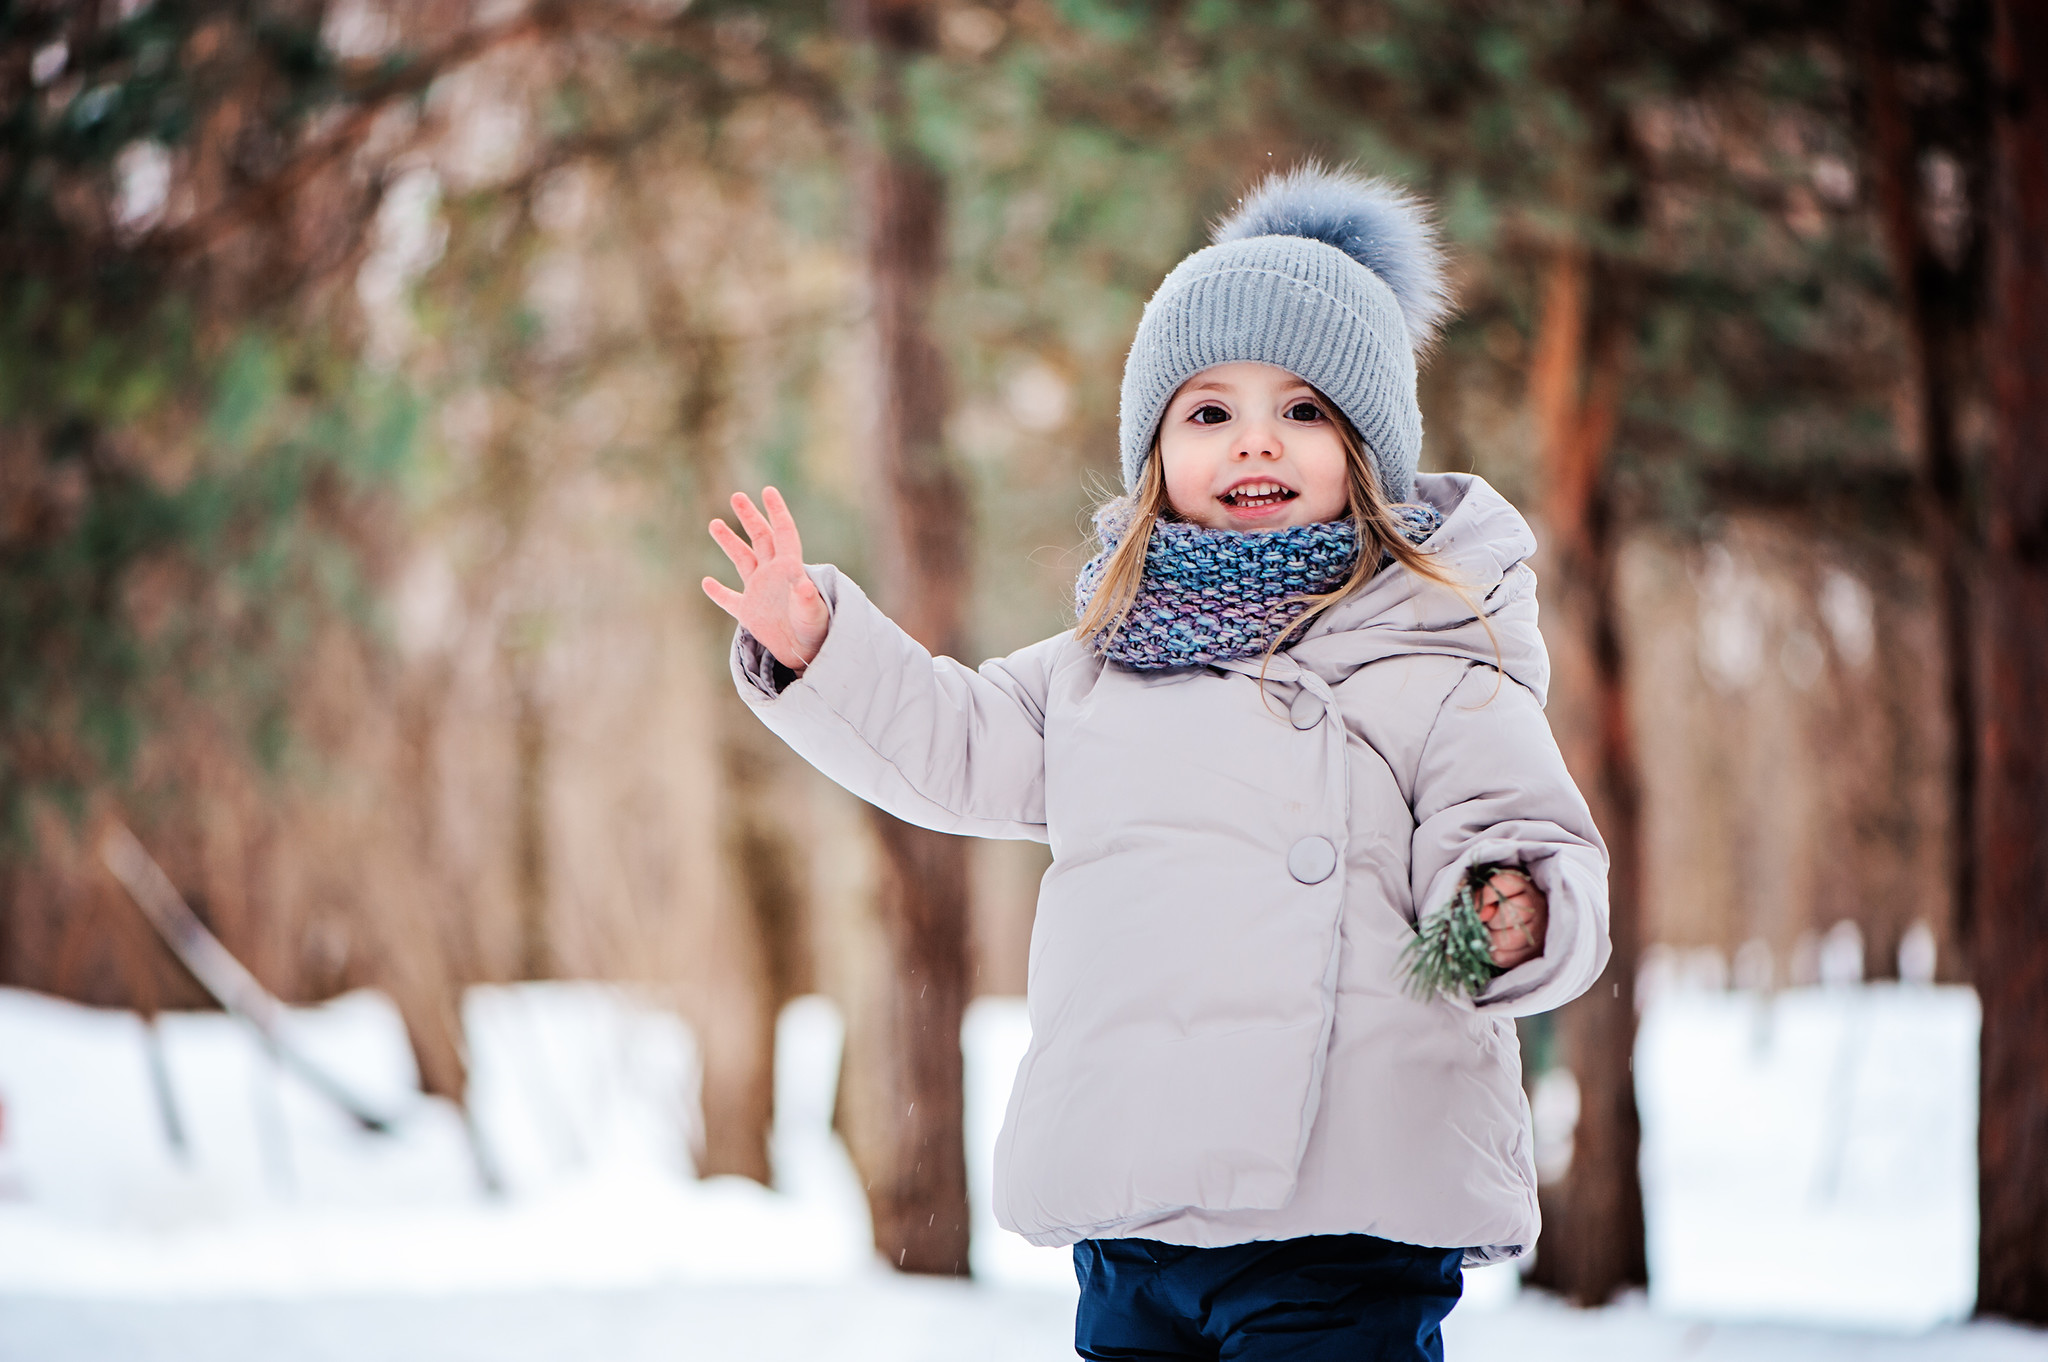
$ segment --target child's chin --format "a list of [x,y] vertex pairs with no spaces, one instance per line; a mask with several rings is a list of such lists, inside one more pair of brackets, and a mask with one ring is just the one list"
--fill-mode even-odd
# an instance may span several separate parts
[[1310,523],[1303,513],[1301,503],[1295,501],[1255,514],[1225,511],[1220,522],[1214,527],[1244,532],[1271,532]]

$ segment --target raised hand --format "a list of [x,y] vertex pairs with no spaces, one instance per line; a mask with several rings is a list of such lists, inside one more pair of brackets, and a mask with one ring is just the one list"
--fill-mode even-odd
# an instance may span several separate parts
[[1542,954],[1547,928],[1547,897],[1520,870],[1502,869],[1489,879],[1480,896],[1479,915],[1489,930],[1493,963],[1504,969],[1512,968]]
[[757,639],[782,664],[800,675],[815,657],[831,624],[828,607],[803,568],[800,537],[782,495],[771,485],[761,495],[765,516],[744,493],[735,493],[730,501],[748,540],[743,541],[722,519],[710,522],[710,535],[739,571],[742,589],[736,592],[709,575],[701,581],[706,594]]

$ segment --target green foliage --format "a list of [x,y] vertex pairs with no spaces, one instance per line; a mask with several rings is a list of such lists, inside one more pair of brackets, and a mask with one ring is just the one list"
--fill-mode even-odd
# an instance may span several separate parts
[[[158,0],[119,20],[109,6],[0,9],[0,39],[18,80],[33,53],[61,53],[62,62],[15,91],[4,114],[8,154],[0,159],[0,616],[0,824],[18,836],[26,803],[39,795],[76,808],[85,791],[125,777],[150,733],[204,711],[269,764],[288,750],[291,689],[322,620],[370,617],[362,554],[369,510],[410,464],[419,404],[400,383],[371,376],[292,304],[289,273],[253,288],[227,285],[168,235],[128,230],[118,214],[122,153],[148,143],[171,157],[209,157],[219,183],[257,185],[279,172],[299,130],[352,93],[317,38],[317,13],[215,0]],[[244,235],[273,267],[298,268],[268,223],[250,220]],[[196,135],[225,100],[233,103],[243,134],[202,145]]]
[[[1820,10],[1496,0],[1387,0],[1374,4],[1059,0],[1049,6],[987,6],[1001,26],[992,46],[938,38],[905,69],[903,134],[945,181],[950,272],[934,304],[959,418],[952,437],[977,489],[982,642],[1009,647],[1061,623],[1081,486],[1111,477],[1120,361],[1146,295],[1246,185],[1267,169],[1313,154],[1402,178],[1437,202],[1466,298],[1432,373],[1429,466],[1475,467],[1516,493],[1530,492],[1526,431],[1465,420],[1465,408],[1519,404],[1548,259],[1575,242],[1597,255],[1600,303],[1624,319],[1628,382],[1613,461],[1636,514],[1689,516],[1709,507],[1715,479],[1900,462],[1888,415],[1898,350],[1882,257],[1860,196],[1814,197],[1821,164],[1856,165],[1847,78]],[[9,771],[114,771],[147,730],[155,686],[264,671],[281,676],[318,611],[366,612],[350,511],[397,481],[421,500],[471,494],[518,537],[547,452],[499,434],[472,464],[415,460],[420,405],[267,304],[211,295],[204,277],[116,231],[83,240],[58,209],[82,185],[107,196],[110,163],[143,138],[185,152],[232,73],[252,131],[221,172],[258,184],[300,129],[410,60],[394,55],[379,73],[337,70],[300,9],[159,0],[123,23],[77,25],[64,79],[5,113],[11,156],[0,162],[0,437],[30,456],[63,512],[4,532]],[[537,181],[445,202],[450,250],[423,287],[421,331],[450,343],[421,387],[505,395],[539,427],[565,420],[606,374],[660,373],[672,419],[639,425],[600,457],[667,491],[635,536],[685,581],[707,488],[772,475],[818,528],[813,552],[854,563],[863,537],[856,501],[812,479],[815,445],[845,439],[832,358],[859,320],[848,306],[810,301],[758,326],[719,314],[712,265],[681,286],[648,246],[673,202],[654,191],[683,166],[738,204],[758,194],[787,224],[790,248],[857,269],[854,157],[874,55],[851,48],[825,0],[700,0],[667,30],[640,41],[577,37],[537,106]],[[601,344],[572,361],[549,358],[526,273],[550,248],[528,212],[548,163],[585,158],[609,167],[610,256],[641,272],[642,330],[600,322]],[[1048,371],[1069,389],[1066,419],[1042,430],[1014,420],[1013,384]],[[136,580],[184,573],[173,625],[135,626]],[[0,42],[35,49],[69,18],[0,12]],[[751,270],[763,259],[709,233],[701,241]],[[193,61],[209,24],[225,34],[213,67]],[[89,717],[35,726],[68,703]],[[31,730],[78,737],[36,746]]]
[[259,755],[274,761],[284,751],[283,713],[305,646],[320,618],[336,613],[367,619],[368,596],[352,538],[351,515],[403,470],[414,442],[418,403],[401,387],[327,360],[318,344],[251,328],[218,358],[194,353],[187,311],[169,303],[144,324],[109,335],[81,326],[39,326],[35,308],[15,307],[0,338],[0,426],[17,445],[41,446],[35,485],[11,507],[14,521],[0,546],[0,817],[17,832],[24,801],[37,792],[72,804],[82,790],[125,775],[144,737],[185,695],[213,701]]
[[1502,868],[1497,864],[1468,866],[1452,899],[1424,914],[1416,926],[1417,936],[1402,950],[1401,965],[1410,994],[1425,1002],[1449,994],[1472,998],[1501,972],[1492,960],[1490,934],[1479,914],[1479,898],[1488,880]]
[[[1056,38],[1009,41],[984,59],[933,58],[914,84],[922,148],[948,175],[958,269],[946,309],[970,383],[997,383],[1022,351],[1057,356],[1078,379],[1091,456],[1105,466],[1118,360],[1143,297],[1239,191],[1266,169],[1316,154],[1401,178],[1434,199],[1461,272],[1465,310],[1443,346],[1458,387],[1520,388],[1527,371],[1494,338],[1533,339],[1545,262],[1573,242],[1597,254],[1597,302],[1625,331],[1626,398],[1612,460],[1636,514],[1687,517],[1706,502],[1706,484],[1766,471],[1797,478],[1841,463],[1903,467],[1904,445],[1879,438],[1902,358],[1883,257],[1865,200],[1814,186],[1858,163],[1847,72],[1826,6],[1756,15],[1711,3],[1688,7],[1562,6],[1542,0],[1395,0],[1368,7],[1213,3],[1169,7],[1069,3]],[[1432,420],[1438,451],[1516,487],[1528,453]]]

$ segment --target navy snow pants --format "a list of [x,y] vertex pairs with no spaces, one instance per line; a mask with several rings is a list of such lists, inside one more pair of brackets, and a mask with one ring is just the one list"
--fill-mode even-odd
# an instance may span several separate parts
[[1331,1235],[1195,1249],[1140,1239],[1081,1240],[1073,1249],[1081,1291],[1076,1320],[1076,1350],[1081,1357],[1102,1362],[1180,1359],[1231,1362],[1443,1362],[1440,1324],[1462,1295],[1462,1250],[1416,1247],[1363,1235]]

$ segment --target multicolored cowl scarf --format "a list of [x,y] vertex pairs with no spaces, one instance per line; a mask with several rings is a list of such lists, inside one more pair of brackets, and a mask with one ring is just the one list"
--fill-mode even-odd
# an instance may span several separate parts
[[[1180,667],[1263,655],[1277,638],[1285,638],[1309,604],[1305,599],[1335,590],[1350,576],[1358,551],[1356,526],[1348,519],[1260,532],[1214,530],[1190,523],[1159,520],[1154,523],[1140,589],[1120,631],[1099,651],[1107,658],[1141,670]],[[1129,522],[1129,509],[1112,504],[1097,514],[1096,529],[1104,548],[1081,569],[1076,585],[1076,612],[1084,613]],[[1419,545],[1442,525],[1442,514],[1426,504],[1404,503],[1389,507],[1405,538]]]

